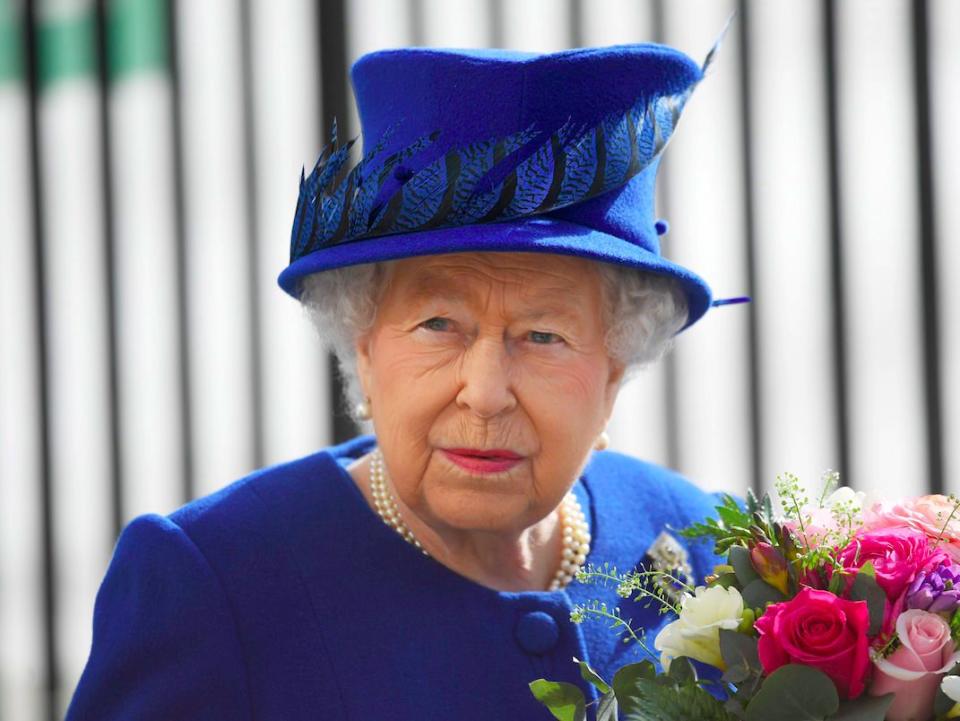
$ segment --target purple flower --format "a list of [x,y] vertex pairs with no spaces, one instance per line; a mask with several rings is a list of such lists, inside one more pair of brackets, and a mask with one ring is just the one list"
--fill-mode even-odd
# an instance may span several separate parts
[[931,612],[953,612],[960,604],[960,565],[946,561],[931,570],[919,572],[913,582],[908,588],[905,595],[907,608],[925,610]]

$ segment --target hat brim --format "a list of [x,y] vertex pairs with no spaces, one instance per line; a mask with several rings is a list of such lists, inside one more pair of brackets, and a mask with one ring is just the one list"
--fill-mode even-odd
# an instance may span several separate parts
[[682,332],[702,317],[711,306],[712,290],[701,277],[689,270],[635,244],[613,235],[565,220],[545,217],[530,217],[509,221],[453,227],[376,237],[333,245],[316,251],[294,261],[279,274],[278,283],[285,292],[298,300],[301,292],[300,280],[309,274],[340,267],[418,256],[475,251],[498,252],[540,252],[577,256],[639,269],[672,277],[678,281],[686,296],[688,308],[687,322],[678,332]]

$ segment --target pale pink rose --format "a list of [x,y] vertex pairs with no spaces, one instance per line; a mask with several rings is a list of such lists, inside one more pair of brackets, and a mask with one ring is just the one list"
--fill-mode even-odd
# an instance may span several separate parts
[[840,507],[861,509],[866,494],[857,492],[848,487],[839,487],[818,505],[807,505],[801,509],[800,514],[803,519],[803,531],[796,520],[788,520],[782,521],[796,539],[804,546],[813,547],[824,544],[830,536],[837,533],[840,529],[834,516],[834,509]]
[[[924,532],[931,539],[937,538],[953,510],[953,503],[945,496],[937,494],[904,499],[895,503],[887,502],[877,502],[863,512],[864,530],[897,527],[907,527]],[[940,546],[955,562],[960,562],[960,512],[950,521],[943,533]]]
[[875,658],[875,676],[868,693],[874,697],[893,692],[897,695],[887,713],[886,721],[928,721],[933,715],[933,706],[937,689],[942,677],[960,658],[951,636],[949,625],[940,615],[917,609],[903,612],[897,620],[896,629],[901,645],[888,658]]
[[827,538],[831,534],[838,530],[836,522],[829,508],[803,508],[804,523],[802,532],[798,522],[792,519],[784,520],[783,524],[800,544],[806,547],[815,547],[821,545]]

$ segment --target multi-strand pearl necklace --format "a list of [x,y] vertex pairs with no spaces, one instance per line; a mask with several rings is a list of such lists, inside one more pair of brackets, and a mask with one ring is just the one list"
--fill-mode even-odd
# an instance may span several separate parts
[[[563,544],[561,563],[549,586],[549,591],[558,590],[568,585],[583,565],[589,552],[591,538],[585,516],[577,499],[571,490],[563,499],[560,512]],[[430,556],[402,519],[396,499],[388,487],[382,453],[378,447],[372,453],[370,466],[371,490],[377,512],[385,523],[391,527],[409,543],[415,546],[425,555]]]

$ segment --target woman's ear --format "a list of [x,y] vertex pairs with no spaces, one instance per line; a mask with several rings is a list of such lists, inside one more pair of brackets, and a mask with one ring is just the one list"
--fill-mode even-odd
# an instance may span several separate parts
[[370,337],[369,332],[359,335],[355,342],[356,366],[357,373],[361,388],[365,397],[369,398],[372,385],[372,381],[370,349]]

